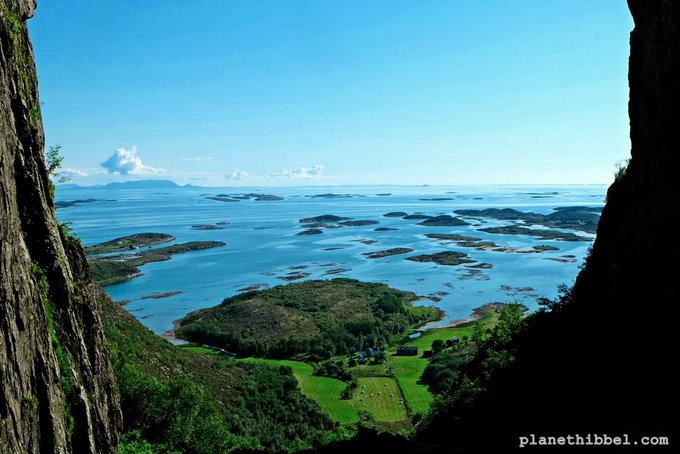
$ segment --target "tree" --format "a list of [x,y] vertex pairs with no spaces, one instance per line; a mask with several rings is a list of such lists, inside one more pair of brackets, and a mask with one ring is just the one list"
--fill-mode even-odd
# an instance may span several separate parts
[[432,341],[431,348],[434,353],[436,353],[442,350],[444,346],[444,341],[440,339],[436,339]]
[[45,152],[45,161],[47,170],[50,177],[56,178],[57,183],[64,183],[70,181],[71,177],[68,175],[60,171],[64,157],[61,154],[61,145],[55,145],[48,148],[50,149]]
[[53,145],[45,153],[45,163],[49,178],[48,181],[48,186],[51,199],[54,200],[55,194],[55,187],[52,178],[56,179],[57,183],[64,183],[70,180],[72,178],[68,175],[60,171],[64,157],[61,154],[61,145]]

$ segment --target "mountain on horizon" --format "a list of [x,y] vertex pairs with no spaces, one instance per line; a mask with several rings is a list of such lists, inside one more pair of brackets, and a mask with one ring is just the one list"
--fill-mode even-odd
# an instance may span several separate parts
[[182,186],[170,180],[130,180],[132,181],[118,182],[113,182],[102,185],[84,186],[76,184],[66,184],[58,185],[57,188],[62,189],[76,189],[80,188],[97,189],[163,189],[184,188],[197,187],[190,184],[184,185]]

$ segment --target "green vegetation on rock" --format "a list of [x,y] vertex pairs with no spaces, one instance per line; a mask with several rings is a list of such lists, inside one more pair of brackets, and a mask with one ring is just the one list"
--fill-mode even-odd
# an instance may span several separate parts
[[343,221],[338,223],[339,225],[351,227],[362,226],[372,225],[379,224],[379,221],[371,220],[351,220],[347,221]]
[[561,207],[555,208],[553,213],[546,215],[530,212],[522,212],[514,209],[508,208],[503,209],[491,208],[480,210],[456,210],[455,213],[460,215],[472,217],[484,217],[502,220],[521,220],[528,224],[535,224],[553,228],[563,228],[583,231],[591,233],[595,233],[599,220],[599,213],[602,209],[595,207],[576,206],[572,207]]
[[468,258],[467,254],[454,251],[446,251],[430,254],[424,254],[408,257],[405,259],[408,260],[418,262],[433,262],[441,265],[454,266],[469,263],[473,263],[476,261]]
[[[461,247],[472,248],[478,250],[507,253],[539,253],[549,251],[559,250],[559,248],[548,245],[540,245],[534,246],[530,249],[520,249],[513,247],[501,246],[491,241],[483,241],[479,238],[472,237],[455,234],[447,234],[434,233],[424,235],[428,238],[443,241],[450,241]],[[568,232],[567,237],[571,238],[573,234],[569,233]]]
[[126,434],[123,438],[121,452],[134,452],[135,447],[150,445],[159,449],[154,452],[227,453],[240,449],[268,450],[278,452],[313,448],[329,441],[351,435],[336,426],[317,404],[299,391],[291,369],[237,361],[221,354],[203,354],[176,347],[154,334],[137,322],[131,315],[102,295],[99,305],[107,339],[111,350],[112,362],[119,386]]
[[521,235],[535,236],[543,240],[554,240],[575,242],[578,241],[592,241],[591,239],[583,236],[577,235],[573,233],[556,230],[534,229],[518,226],[504,226],[500,227],[483,228],[479,230],[489,233],[496,234]]
[[299,223],[304,224],[319,222],[323,223],[344,221],[345,220],[349,220],[350,218],[333,215],[325,214],[327,215],[320,215],[320,216],[304,218],[299,220]]
[[110,260],[94,260],[89,262],[88,261],[91,277],[98,283],[104,286],[119,283],[138,276],[141,272],[138,268],[130,263]]
[[140,233],[118,238],[84,248],[86,255],[92,255],[138,249],[138,248],[147,247],[168,242],[175,240],[174,236],[160,233]]
[[375,259],[382,258],[390,256],[413,252],[413,249],[409,248],[400,247],[396,248],[393,248],[386,250],[371,252],[361,254],[370,259]]
[[[424,226],[465,226],[470,224],[458,218],[447,215],[441,215],[439,216],[430,217],[417,224]],[[405,220],[409,217],[404,217]]]
[[104,257],[90,257],[88,263],[91,274],[95,281],[102,285],[109,285],[121,282],[138,276],[142,273],[137,267],[152,262],[169,260],[175,254],[224,246],[225,243],[218,241],[196,241],[141,251],[137,248],[163,243],[174,240],[173,236],[157,233],[143,233],[115,239],[91,247],[85,248],[86,253],[93,255],[132,249],[134,252],[117,255],[108,255]]
[[319,360],[355,352],[365,347],[382,347],[389,344],[395,336],[401,336],[409,326],[438,318],[440,314],[434,309],[413,308],[408,304],[416,299],[415,294],[392,289],[383,284],[366,283],[349,279],[335,279],[326,281],[310,281],[275,287],[265,290],[245,293],[226,299],[218,306],[193,312],[180,321],[180,327],[176,333],[178,337],[205,344],[218,346],[243,355],[261,355],[275,357],[290,357],[297,354],[305,355],[312,359]]

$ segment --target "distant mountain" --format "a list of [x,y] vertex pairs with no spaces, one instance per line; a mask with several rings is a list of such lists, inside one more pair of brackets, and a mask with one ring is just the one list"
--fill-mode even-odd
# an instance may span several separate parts
[[83,187],[79,185],[73,183],[69,183],[67,184],[59,184],[58,183],[57,188],[62,189],[77,189]]
[[134,180],[136,181],[114,182],[103,185],[83,186],[76,184],[65,184],[57,186],[60,189],[76,189],[80,188],[97,189],[169,189],[187,187],[196,187],[189,184],[184,186],[181,186],[170,180]]
[[181,187],[174,182],[169,180],[139,180],[137,181],[115,182],[109,183],[103,186],[104,188],[111,189],[165,189],[176,188]]

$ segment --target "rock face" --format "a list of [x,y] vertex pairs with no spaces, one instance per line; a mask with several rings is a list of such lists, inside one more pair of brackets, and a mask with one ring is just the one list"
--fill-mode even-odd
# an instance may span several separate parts
[[100,320],[96,310],[95,288],[89,277],[85,260],[79,243],[62,233],[55,219],[48,178],[43,158],[44,141],[33,54],[25,22],[33,13],[36,4],[31,0],[1,0],[0,6],[0,177],[0,452],[102,453],[115,451],[121,424],[121,417],[114,378]]

